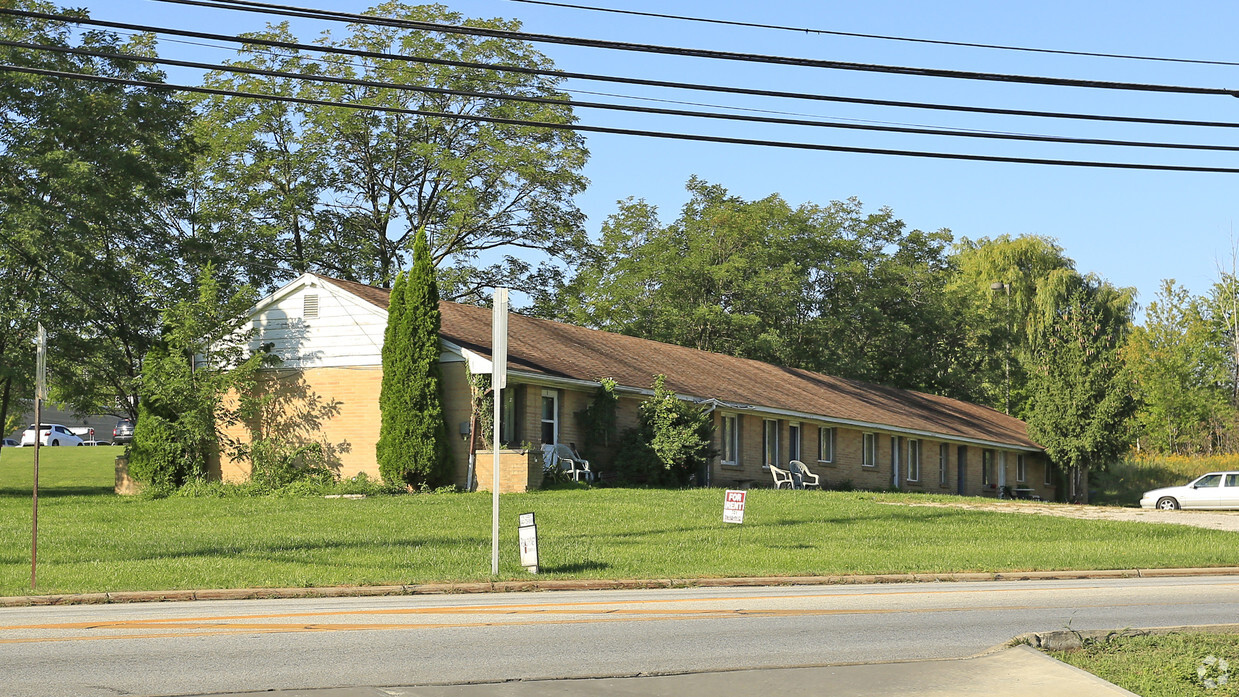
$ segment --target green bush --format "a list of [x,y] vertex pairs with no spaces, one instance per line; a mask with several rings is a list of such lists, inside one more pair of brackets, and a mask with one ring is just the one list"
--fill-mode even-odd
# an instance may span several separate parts
[[295,446],[273,439],[259,439],[250,444],[248,448],[251,464],[251,480],[272,489],[279,489],[295,483],[307,482],[319,485],[333,483],[335,476],[326,460],[325,453],[321,442]]
[[618,479],[632,483],[665,486],[686,486],[695,474],[702,471],[716,453],[712,447],[713,426],[710,414],[699,406],[679,399],[673,391],[665,387],[665,377],[659,374],[654,381],[654,395],[640,405],[638,411],[639,427],[624,431],[615,461]]

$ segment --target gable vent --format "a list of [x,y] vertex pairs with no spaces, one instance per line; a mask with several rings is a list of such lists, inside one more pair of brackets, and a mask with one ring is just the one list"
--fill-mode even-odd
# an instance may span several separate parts
[[319,315],[319,295],[315,294],[307,294],[303,296],[303,318],[317,318]]

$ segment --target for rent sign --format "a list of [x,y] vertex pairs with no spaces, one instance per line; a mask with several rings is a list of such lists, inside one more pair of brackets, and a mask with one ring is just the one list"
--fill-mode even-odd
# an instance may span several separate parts
[[732,523],[743,524],[746,493],[746,491],[736,490],[727,490],[725,493],[725,501],[723,515],[723,521],[726,523]]

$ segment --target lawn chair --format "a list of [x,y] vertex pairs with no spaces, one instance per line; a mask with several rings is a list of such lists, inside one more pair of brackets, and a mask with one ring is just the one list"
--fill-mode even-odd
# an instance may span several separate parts
[[790,471],[770,465],[769,469],[774,482],[774,488],[779,489],[783,488],[794,489],[794,482]]
[[[589,462],[578,455],[572,448],[564,444],[556,444],[551,451],[548,467],[558,467],[574,480],[580,482],[583,476],[586,482],[593,482],[594,474],[590,468]],[[551,446],[543,446],[545,450]]]
[[803,462],[796,460],[792,460],[789,464],[789,468],[794,478],[798,475],[800,482],[799,488],[805,489],[810,488],[821,488],[819,475],[812,473]]

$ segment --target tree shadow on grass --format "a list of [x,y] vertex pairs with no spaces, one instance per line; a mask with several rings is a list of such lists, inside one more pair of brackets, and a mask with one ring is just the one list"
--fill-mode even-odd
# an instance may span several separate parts
[[127,561],[150,561],[172,559],[214,558],[257,558],[274,560],[293,555],[341,550],[363,550],[369,552],[388,550],[398,553],[422,547],[442,547],[466,545],[474,545],[481,547],[484,540],[441,537],[428,537],[376,541],[341,540],[333,541],[290,541],[286,542],[242,541],[230,544],[225,540],[215,540],[202,544],[189,543],[178,549],[153,551],[137,549],[117,559]]
[[575,573],[601,571],[611,568],[610,564],[603,562],[589,561],[550,566],[540,565],[539,570],[545,573],[563,573],[568,574]]
[[[114,495],[113,487],[107,486],[92,487],[88,486],[40,486],[39,493],[39,498],[52,498],[74,496],[110,496]],[[30,499],[33,491],[29,488],[0,488],[0,498],[15,498]]]

